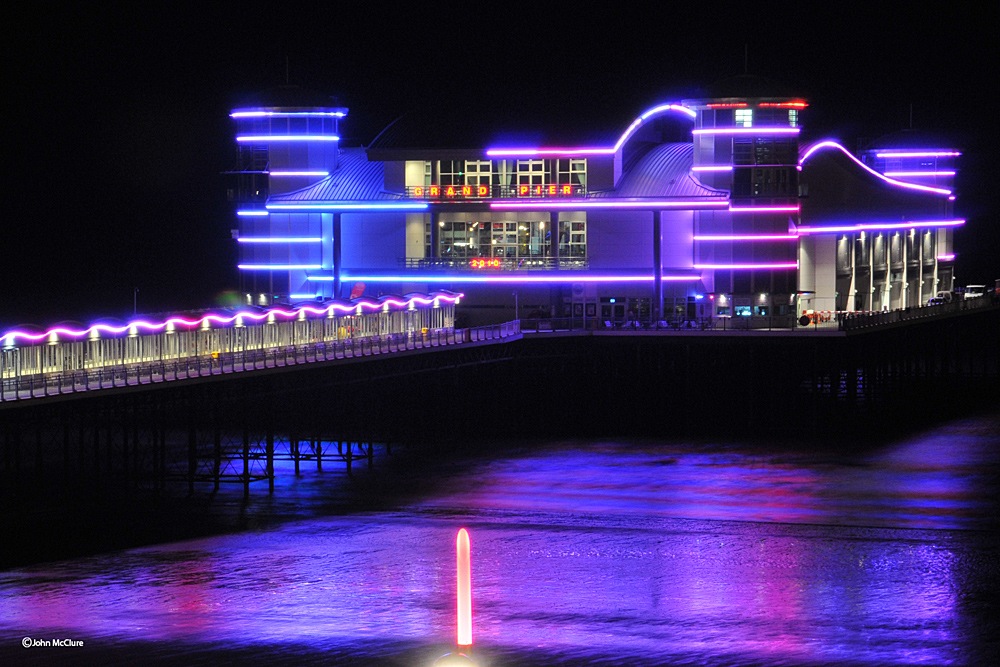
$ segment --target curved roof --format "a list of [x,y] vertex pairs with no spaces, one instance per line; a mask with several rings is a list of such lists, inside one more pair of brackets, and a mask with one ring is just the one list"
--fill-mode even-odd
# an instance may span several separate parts
[[340,151],[338,168],[321,181],[299,190],[270,197],[270,202],[365,201],[402,199],[401,195],[391,193],[384,191],[384,168],[382,162],[368,161],[365,150],[361,148],[347,148]]
[[615,190],[601,193],[590,193],[596,197],[715,197],[728,198],[727,192],[712,189],[705,186],[691,176],[690,172],[693,164],[693,145],[689,143],[667,143],[652,146],[649,150],[637,155],[625,166],[623,176]]

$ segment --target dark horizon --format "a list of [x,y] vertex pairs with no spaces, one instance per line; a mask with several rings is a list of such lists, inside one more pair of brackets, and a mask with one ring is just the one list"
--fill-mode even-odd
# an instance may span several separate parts
[[543,126],[561,122],[614,130],[654,104],[693,95],[716,80],[749,72],[796,88],[809,102],[806,131],[837,139],[853,150],[859,142],[910,127],[940,135],[962,149],[956,211],[968,224],[956,232],[957,284],[990,283],[1000,276],[1000,225],[992,183],[999,176],[995,158],[999,134],[988,113],[999,48],[989,32],[998,11],[951,7],[927,16],[904,16],[873,7],[842,16],[836,8],[792,8],[773,18],[737,6],[717,13],[657,20],[655,5],[576,13],[517,9],[493,16],[443,4],[433,11],[389,7],[375,22],[364,8],[238,6],[207,9],[196,5],[68,7],[53,12],[40,7],[8,25],[3,43],[9,91],[5,175],[13,201],[4,212],[4,261],[7,284],[0,302],[0,330],[28,322],[38,324],[213,306],[224,290],[238,288],[233,211],[225,196],[225,173],[236,156],[229,111],[254,93],[288,82],[334,96],[351,111],[343,126],[344,145],[364,145],[401,112],[474,103],[486,114]]

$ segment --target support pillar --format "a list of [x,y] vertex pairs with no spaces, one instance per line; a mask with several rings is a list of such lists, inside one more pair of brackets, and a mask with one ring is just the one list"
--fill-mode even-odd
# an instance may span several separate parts
[[335,211],[332,218],[332,240],[333,288],[333,298],[339,298],[341,294],[341,269],[342,247],[342,230],[341,213]]
[[663,289],[662,244],[662,210],[653,210],[653,235],[652,239],[654,274],[651,316],[654,323],[662,319]]

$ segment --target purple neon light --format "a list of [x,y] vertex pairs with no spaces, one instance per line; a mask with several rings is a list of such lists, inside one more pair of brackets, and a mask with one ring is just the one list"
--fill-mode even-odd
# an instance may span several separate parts
[[695,135],[738,134],[799,134],[802,128],[783,126],[776,127],[740,127],[708,128],[696,129],[691,132]]
[[709,242],[740,241],[794,241],[800,238],[798,234],[791,233],[787,234],[718,234],[696,235],[692,239],[696,241]]
[[537,199],[530,201],[506,202],[491,202],[490,208],[499,210],[522,209],[568,209],[572,210],[606,208],[654,209],[663,208],[725,208],[729,205],[727,200],[648,200],[644,201],[630,200],[593,200],[557,201]]
[[705,165],[703,166],[696,166],[692,167],[692,171],[697,172],[728,172],[733,170],[733,165]]
[[895,180],[884,175],[872,169],[857,158],[838,142],[830,140],[824,140],[814,144],[806,150],[799,162],[800,167],[815,153],[822,149],[834,148],[841,151],[858,165],[871,174],[890,184],[900,187],[938,194],[947,195],[951,195],[951,190]]
[[935,258],[939,261],[953,261],[957,255],[953,254],[942,254],[944,255],[939,255]]
[[[359,275],[343,276],[341,280],[349,280],[373,283],[416,282],[437,283],[524,284],[559,283],[598,283],[653,282],[655,278],[652,274],[610,275],[591,275],[569,274],[561,275],[541,274],[536,276],[516,275],[451,274],[443,275],[423,275],[415,273],[404,275]],[[664,275],[661,280],[675,282],[701,280],[701,275]]]
[[237,239],[239,243],[317,243],[322,242],[322,237],[240,237]]
[[285,270],[302,270],[319,269],[323,267],[319,264],[238,264],[238,269],[243,270],[260,270],[267,271],[276,270],[280,271]]
[[754,213],[777,212],[799,212],[801,207],[797,204],[792,205],[772,206],[730,206],[728,211],[735,213]]
[[352,210],[363,211],[390,210],[411,211],[427,210],[428,206],[427,202],[411,202],[361,203],[335,202],[321,203],[285,204],[267,204],[267,209],[277,211],[339,210],[352,211]]
[[281,177],[286,177],[303,176],[312,177],[316,176],[321,177],[325,177],[329,175],[329,171],[271,171],[268,173],[272,176]]
[[650,108],[633,121],[612,147],[584,147],[562,148],[532,147],[492,149],[487,150],[487,155],[493,157],[509,157],[520,156],[524,157],[537,156],[607,155],[615,154],[621,147],[644,122],[651,118],[671,111],[681,113],[693,120],[697,117],[697,113],[693,110],[678,104],[669,103]]
[[695,269],[714,270],[754,270],[759,269],[763,270],[778,269],[798,269],[798,262],[788,262],[786,263],[757,263],[713,264],[695,264]]
[[262,312],[240,311],[230,315],[211,313],[199,319],[190,319],[182,317],[174,317],[158,322],[154,322],[138,319],[123,325],[95,324],[86,329],[71,329],[63,327],[55,327],[39,334],[19,330],[7,331],[0,339],[4,346],[14,346],[18,339],[32,343],[44,341],[60,336],[77,339],[104,334],[118,335],[125,333],[136,333],[140,330],[154,332],[171,329],[179,326],[188,329],[215,325],[226,325],[251,320],[259,322],[278,317],[288,320],[297,318],[301,315],[329,316],[340,312],[345,314],[357,312],[359,308],[371,311],[384,309],[385,305],[402,309],[418,304],[431,305],[437,300],[456,303],[465,295],[461,293],[434,292],[427,295],[414,295],[405,300],[389,297],[381,299],[359,299],[349,303],[333,303],[322,307],[304,306],[291,310],[279,307]]
[[281,112],[257,110],[251,110],[249,111],[235,111],[229,114],[231,118],[271,117],[280,118],[305,117],[330,117],[341,118],[346,117],[347,113],[342,111],[322,112]]
[[877,222],[822,226],[797,226],[796,231],[800,234],[816,234],[829,233],[908,229],[923,228],[952,227],[964,225],[965,219],[951,219],[948,220],[910,221],[900,222],[887,222],[883,223]]
[[236,215],[245,217],[254,216],[268,216],[269,212],[265,210],[238,210]]
[[950,170],[946,170],[944,171],[887,171],[883,173],[887,176],[894,177],[947,177],[956,175],[956,171]]
[[310,135],[241,135],[236,137],[238,142],[249,142],[256,143],[279,142],[310,141],[339,141],[340,137],[336,135]]
[[914,150],[906,150],[895,152],[889,151],[877,152],[875,157],[884,158],[897,158],[920,157],[956,157],[962,154],[957,151]]

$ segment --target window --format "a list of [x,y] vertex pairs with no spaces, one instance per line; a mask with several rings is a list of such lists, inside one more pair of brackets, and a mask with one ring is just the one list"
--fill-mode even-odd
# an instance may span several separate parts
[[798,109],[790,109],[788,112],[788,123],[790,127],[798,127]]
[[586,172],[587,164],[585,159],[559,159],[557,162],[557,176],[558,184],[562,185],[567,184],[577,186],[586,187]]
[[548,175],[545,169],[545,161],[541,160],[517,160],[517,185],[546,185],[548,180]]
[[753,123],[753,109],[735,109],[735,127],[752,127]]
[[491,181],[491,162],[487,160],[485,161],[470,161],[465,162],[465,185],[490,185]]

